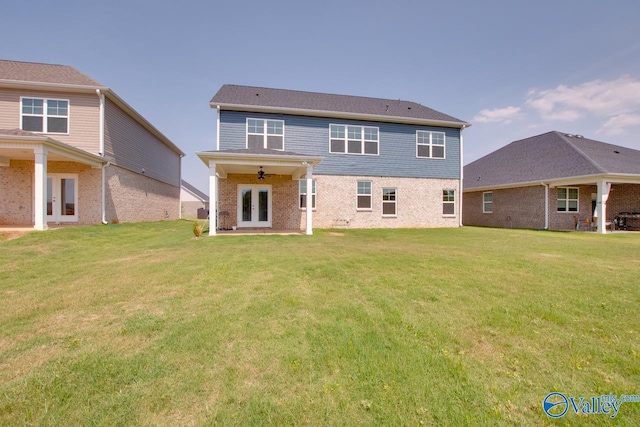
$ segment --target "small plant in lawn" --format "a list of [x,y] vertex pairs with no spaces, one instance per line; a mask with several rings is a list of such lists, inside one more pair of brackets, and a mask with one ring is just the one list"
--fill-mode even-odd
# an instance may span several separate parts
[[203,233],[203,225],[196,221],[195,221],[193,225],[193,233],[196,239],[200,238]]

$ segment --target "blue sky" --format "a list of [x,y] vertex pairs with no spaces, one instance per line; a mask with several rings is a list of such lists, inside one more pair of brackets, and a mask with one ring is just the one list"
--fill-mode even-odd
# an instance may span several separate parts
[[207,192],[207,169],[193,152],[214,149],[215,113],[207,104],[222,84],[229,83],[414,101],[472,123],[464,133],[466,164],[515,140],[556,129],[640,150],[640,26],[637,22],[640,2],[634,1],[439,1],[255,1],[73,0],[62,2],[36,0],[30,2],[8,1],[1,8],[3,24],[0,28],[0,58],[70,65],[110,87],[187,153],[183,163],[183,178]]

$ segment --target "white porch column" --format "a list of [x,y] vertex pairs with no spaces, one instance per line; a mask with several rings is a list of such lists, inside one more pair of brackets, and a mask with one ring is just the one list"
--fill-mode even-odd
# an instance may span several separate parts
[[35,219],[35,223],[34,228],[37,230],[45,230],[48,228],[46,220],[47,214],[47,149],[43,146],[39,146],[34,149],[35,165],[35,185],[34,189],[35,197],[34,203]]
[[209,170],[210,174],[209,181],[209,196],[210,200],[209,207],[209,236],[216,236],[217,218],[217,184],[216,167],[216,163],[212,161],[209,161]]
[[603,180],[597,180],[597,198],[596,205],[597,227],[597,231],[602,234],[606,233],[606,222],[607,208],[606,206],[609,194],[611,183],[606,182]]
[[306,180],[306,235],[313,235],[312,218],[313,213],[312,205],[313,195],[312,197],[313,189],[313,165],[307,165]]

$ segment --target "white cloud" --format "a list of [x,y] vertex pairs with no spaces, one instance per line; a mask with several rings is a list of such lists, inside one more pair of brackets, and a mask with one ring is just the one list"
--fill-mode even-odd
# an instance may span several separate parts
[[628,76],[623,76],[615,80],[608,81],[596,80],[573,86],[560,85],[554,89],[544,90],[532,90],[528,92],[525,105],[538,111],[542,119],[551,120],[573,121],[586,116],[595,116],[596,119],[607,120],[615,116],[640,111],[640,82]]
[[472,121],[480,123],[496,123],[503,122],[508,123],[520,114],[521,108],[519,107],[509,106],[509,107],[493,109],[484,109],[479,112],[472,120]]
[[599,131],[611,135],[618,135],[625,134],[628,128],[636,126],[640,126],[640,114],[621,114],[611,118],[605,123],[603,125]]

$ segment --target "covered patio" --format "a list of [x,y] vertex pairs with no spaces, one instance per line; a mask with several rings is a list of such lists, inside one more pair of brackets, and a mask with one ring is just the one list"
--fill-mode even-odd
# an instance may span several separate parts
[[[107,161],[101,157],[76,148],[46,136],[16,129],[14,130],[0,130],[0,195],[2,202],[0,209],[0,225],[29,226],[37,230],[45,230],[49,228],[48,223],[77,223],[79,219],[79,178],[81,175],[88,185],[85,192],[96,194],[99,201],[101,173],[92,173],[91,170],[99,171]],[[97,209],[87,203],[87,211]],[[101,205],[96,216],[99,222]],[[90,218],[88,213],[84,216]]]
[[304,203],[300,200],[299,181],[303,180],[302,186],[309,189],[313,188],[313,170],[324,158],[270,149],[237,149],[233,150],[207,151],[195,153],[209,167],[209,195],[211,203],[211,209],[209,217],[209,236],[219,233],[227,233],[231,230],[248,232],[252,230],[271,230],[279,233],[304,229],[307,235],[313,234],[313,220],[312,197],[304,197]]

